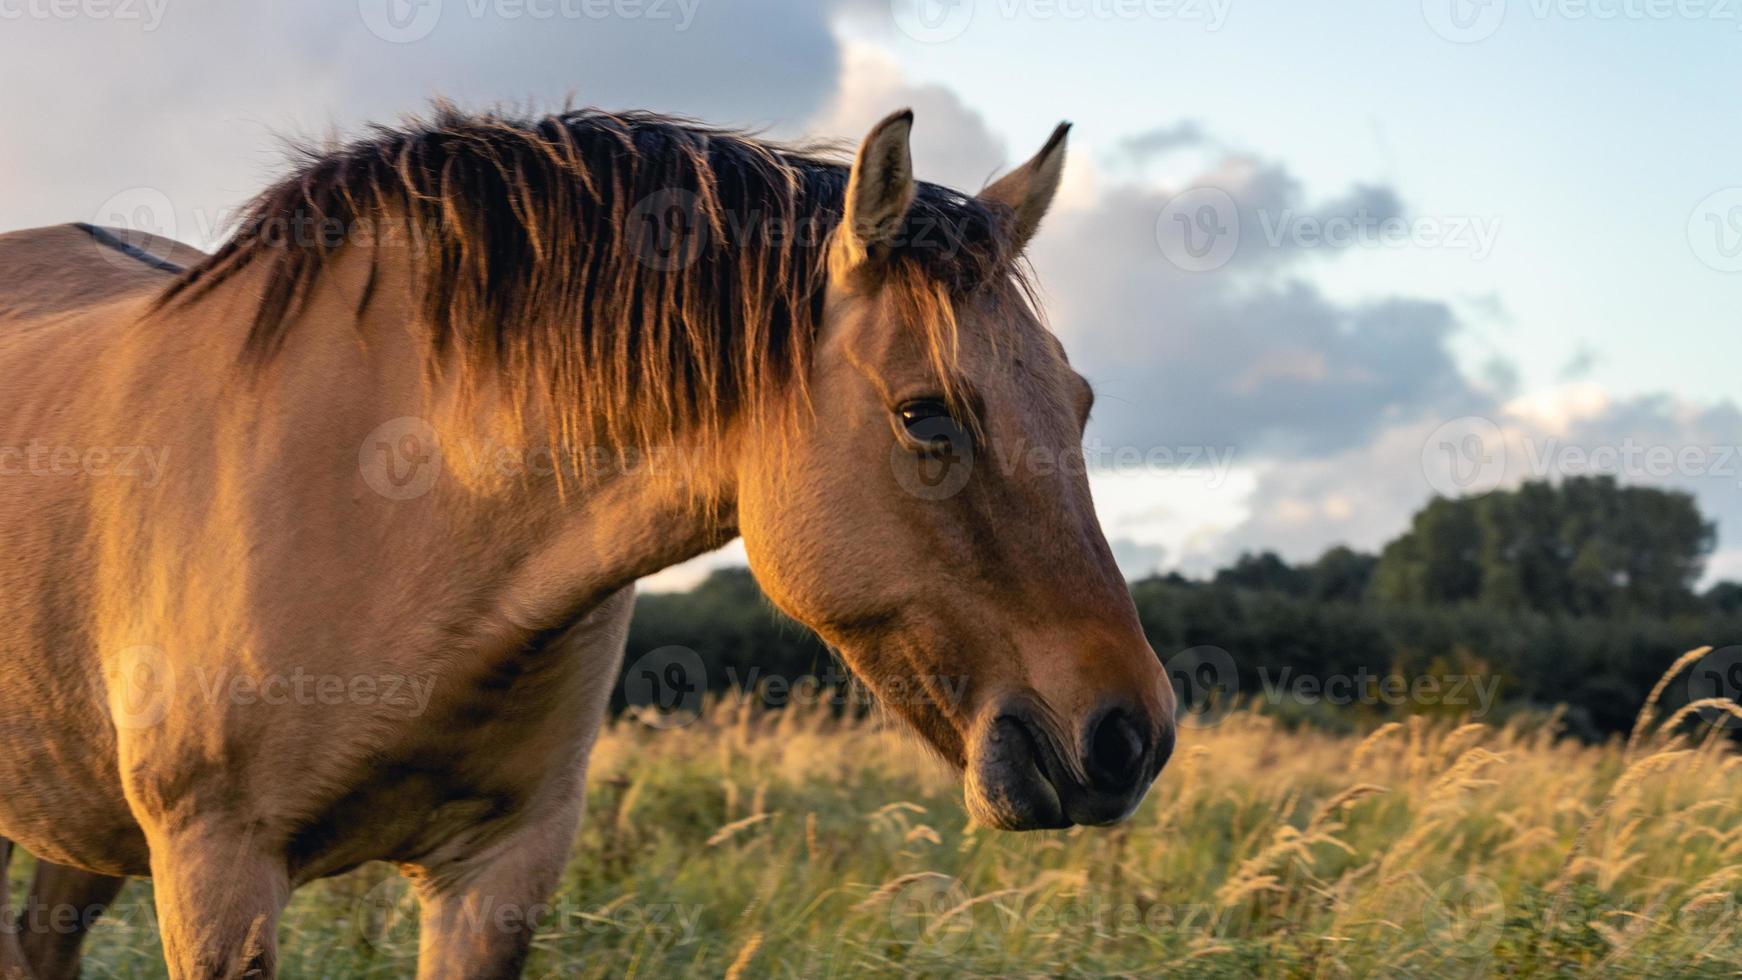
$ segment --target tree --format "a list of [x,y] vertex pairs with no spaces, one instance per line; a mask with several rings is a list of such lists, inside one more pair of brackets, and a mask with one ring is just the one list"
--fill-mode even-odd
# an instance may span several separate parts
[[1358,601],[1367,593],[1379,559],[1373,555],[1356,551],[1346,546],[1339,545],[1326,551],[1308,570],[1310,580],[1309,597],[1321,601]]
[[1703,596],[1704,601],[1709,609],[1725,614],[1742,613],[1742,583],[1723,581],[1715,584]]
[[1478,498],[1436,498],[1415,515],[1409,532],[1387,545],[1374,572],[1373,593],[1383,601],[1453,603],[1475,600],[1501,608],[1592,615],[1645,612],[1665,614],[1694,608],[1698,602],[1692,590],[1715,540],[1715,526],[1703,519],[1689,494],[1648,487],[1621,486],[1613,476],[1573,477],[1556,484],[1540,480]]
[[1385,546],[1373,575],[1376,597],[1391,602],[1452,603],[1478,598],[1482,579],[1480,560],[1478,517],[1475,498],[1435,498],[1414,515],[1410,530]]
[[1274,552],[1266,551],[1259,554],[1242,553],[1233,566],[1218,571],[1213,579],[1216,585],[1250,589],[1258,591],[1274,591],[1297,596],[1307,594],[1310,586],[1309,575],[1303,570],[1290,565]]

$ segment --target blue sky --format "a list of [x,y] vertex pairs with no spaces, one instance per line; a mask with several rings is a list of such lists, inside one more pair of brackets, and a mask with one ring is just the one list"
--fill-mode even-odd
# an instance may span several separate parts
[[1312,191],[1329,194],[1357,182],[1392,183],[1414,214],[1484,215],[1501,221],[1499,247],[1488,262],[1423,254],[1385,255],[1324,274],[1341,294],[1403,289],[1446,298],[1497,296],[1506,315],[1478,325],[1467,355],[1482,358],[1490,345],[1511,359],[1527,384],[1553,383],[1582,342],[1597,356],[1590,378],[1619,393],[1670,390],[1708,399],[1730,396],[1742,351],[1742,276],[1718,274],[1700,264],[1687,242],[1687,217],[1699,200],[1742,179],[1742,92],[1734,72],[1742,47],[1742,8],[1731,19],[1600,19],[1536,15],[1531,3],[1511,3],[1498,31],[1478,43],[1451,43],[1432,31],[1420,2],[1289,3],[1284,0],[1234,0],[1219,31],[1186,20],[1000,17],[998,3],[981,3],[971,27],[947,43],[922,44],[868,17],[850,27],[886,47],[914,79],[950,86],[1001,132],[1034,140],[1055,115],[1075,120],[1078,146],[1105,154],[1121,137],[1181,119],[1199,120],[1220,142],[1284,160]]
[[[672,111],[794,135],[854,137],[890,109],[912,104],[920,175],[970,188],[1033,151],[1060,118],[1076,123],[1064,190],[1033,251],[1055,328],[1103,396],[1091,438],[1150,460],[1106,469],[1094,481],[1106,528],[1128,573],[1207,569],[1249,548],[1308,559],[1333,542],[1378,546],[1428,497],[1592,470],[1691,491],[1721,526],[1711,574],[1742,574],[1742,420],[1731,379],[1742,358],[1742,87],[1735,84],[1742,0],[1350,0],[1335,4],[1240,0],[340,0],[294,4],[228,0],[0,0],[0,230],[144,212],[179,238],[210,248],[226,215],[281,170],[278,135],[312,135],[414,110],[438,93],[469,104],[578,102]],[[1227,202],[1238,246],[1220,265],[1188,269],[1168,235],[1202,216],[1201,201]],[[1313,235],[1349,222],[1402,229],[1400,239],[1332,246]],[[1465,473],[1435,453],[1472,435],[1499,466]],[[1681,455],[1667,470],[1637,455],[1654,450]],[[665,587],[693,581],[702,564],[659,579]]]

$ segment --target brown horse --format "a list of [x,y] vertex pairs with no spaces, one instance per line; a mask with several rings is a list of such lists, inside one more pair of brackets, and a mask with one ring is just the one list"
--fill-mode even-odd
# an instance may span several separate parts
[[0,236],[0,541],[0,859],[17,843],[40,861],[20,928],[0,931],[0,975],[74,976],[85,915],[112,899],[125,876],[151,875],[171,974],[197,978],[273,971],[276,918],[297,885],[375,860],[394,861],[414,880],[422,908],[420,976],[515,976],[534,927],[501,911],[537,907],[554,889],[581,811],[585,765],[619,671],[634,580],[742,535],[757,578],[776,604],[838,647],[854,670],[965,776],[967,807],[980,822],[1008,830],[1110,823],[1130,814],[1171,751],[1173,699],[1096,522],[1079,453],[1092,394],[1036,315],[1019,258],[1060,181],[1066,126],[1032,160],[973,197],[913,180],[905,111],[874,127],[852,163],[656,116],[576,112],[529,121],[443,109],[434,117],[317,154],[253,203],[234,238],[209,258],[166,241],[73,225]]

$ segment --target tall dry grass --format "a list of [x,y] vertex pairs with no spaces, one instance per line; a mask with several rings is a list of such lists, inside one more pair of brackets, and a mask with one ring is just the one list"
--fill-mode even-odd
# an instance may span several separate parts
[[[905,733],[876,719],[844,720],[823,707],[767,712],[718,701],[694,724],[664,731],[622,718],[604,734],[593,759],[590,807],[557,904],[540,933],[529,976],[845,976],[872,972],[930,976],[1227,976],[1736,975],[1742,959],[1738,897],[1742,895],[1742,761],[1713,720],[1730,720],[1734,706],[1661,718],[1657,689],[1630,738],[1595,748],[1557,739],[1552,718],[1497,726],[1408,718],[1357,738],[1285,729],[1265,714],[1238,710],[1213,727],[1183,729],[1177,756],[1133,820],[1119,827],[1011,836],[966,825],[956,781]],[[413,969],[416,941],[411,899],[388,869],[372,868],[301,892],[283,922],[286,976],[407,976]],[[120,922],[99,928],[88,976],[159,976],[143,885],[134,885]]]

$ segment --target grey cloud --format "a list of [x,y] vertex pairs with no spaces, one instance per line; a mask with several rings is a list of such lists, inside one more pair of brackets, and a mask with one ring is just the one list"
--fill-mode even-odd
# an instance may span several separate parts
[[1167,556],[1167,549],[1160,545],[1140,542],[1127,538],[1114,537],[1108,541],[1119,569],[1129,579],[1137,579],[1163,570]]
[[1341,254],[1285,239],[1272,246],[1265,236],[1264,223],[1279,216],[1321,222],[1367,214],[1380,221],[1402,211],[1396,194],[1383,187],[1360,187],[1320,205],[1304,201],[1299,182],[1282,166],[1230,159],[1199,184],[1224,189],[1237,206],[1241,245],[1224,267],[1207,272],[1189,271],[1170,261],[1158,244],[1157,223],[1172,195],[1130,186],[1115,186],[1089,209],[1055,215],[1037,241],[1034,255],[1056,327],[1099,392],[1094,434],[1119,445],[1236,445],[1245,456],[1295,457],[1341,451],[1366,440],[1390,421],[1430,408],[1459,409],[1479,402],[1448,349],[1459,323],[1450,308],[1441,302],[1393,297],[1355,305],[1336,302],[1301,277],[1300,265],[1308,256]]
[[727,6],[688,0],[644,0],[598,3],[575,0],[424,0],[403,10],[437,12],[426,34],[402,44],[382,38],[370,12],[396,0],[286,5],[258,0],[176,0],[153,31],[136,22],[97,18],[15,20],[0,33],[0,90],[44,96],[0,101],[0,126],[10,137],[0,147],[0,214],[6,228],[92,218],[116,192],[145,186],[165,195],[175,207],[174,235],[208,244],[215,214],[246,199],[279,171],[283,155],[274,136],[309,137],[423,109],[438,94],[471,106],[504,103],[552,108],[571,94],[579,104],[679,112],[722,123],[761,126],[808,118],[833,97],[842,55],[829,26],[835,5],[794,0],[752,0]]
[[1176,149],[1200,145],[1206,138],[1201,126],[1195,120],[1183,120],[1175,124],[1154,128],[1128,137],[1120,141],[1118,150],[1129,157],[1140,162],[1164,155]]
[[795,128],[790,135],[834,138],[851,147],[878,121],[896,108],[911,107],[916,115],[910,143],[917,177],[953,187],[972,193],[978,190],[1007,163],[1005,142],[992,132],[981,115],[962,102],[953,91],[938,85],[912,85],[903,80],[894,66],[866,56],[850,62],[835,100],[819,115]]
[[1560,370],[1560,376],[1562,380],[1579,380],[1589,376],[1602,358],[1589,346],[1581,344]]

